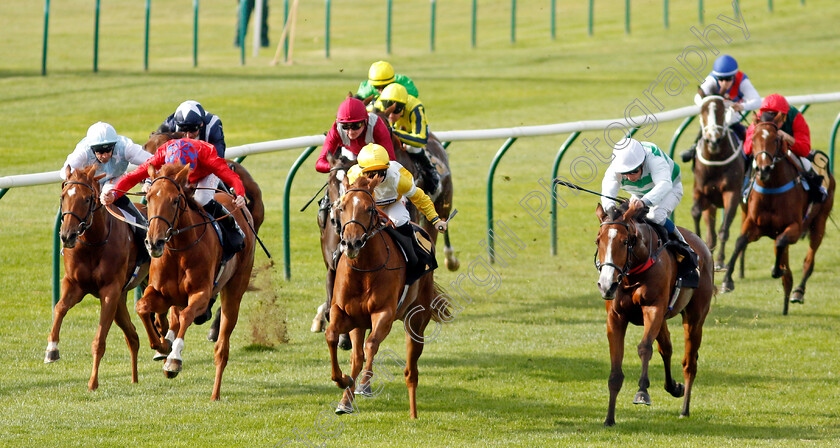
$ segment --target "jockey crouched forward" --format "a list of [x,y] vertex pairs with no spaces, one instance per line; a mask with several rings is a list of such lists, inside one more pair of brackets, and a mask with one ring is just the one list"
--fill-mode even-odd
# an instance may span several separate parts
[[[678,275],[683,278],[683,287],[697,287],[699,280],[697,256],[688,244],[669,217],[680,202],[683,195],[680,168],[659,148],[653,143],[643,142],[630,138],[624,138],[616,144],[613,153],[613,159],[605,174],[602,184],[602,195],[615,197],[620,188],[631,194],[629,209],[641,209],[646,206],[649,210],[645,217],[649,222],[664,227],[668,233],[669,239],[677,243],[678,260],[679,264]],[[601,203],[605,210],[616,206],[615,201],[602,196]]]
[[440,232],[446,232],[447,222],[439,217],[432,202],[423,190],[417,187],[410,172],[396,161],[390,161],[386,149],[377,144],[368,144],[362,149],[357,158],[358,164],[353,166],[347,173],[348,180],[351,185],[359,176],[378,177],[382,179],[380,184],[374,188],[374,198],[378,207],[386,213],[395,226],[397,235],[392,234],[404,249],[407,259],[406,286],[411,284],[428,271],[434,270],[437,266],[432,248],[423,251],[429,254],[425,257],[417,251],[419,244],[414,235],[415,231],[410,221],[410,215],[403,201],[404,197],[409,199],[435,227]]
[[[167,142],[159,147],[154,155],[136,169],[121,179],[111,191],[102,193],[101,201],[106,205],[115,202],[140,181],[149,177],[148,169],[150,165],[158,169],[164,164],[181,163],[190,166],[189,182],[197,185],[192,199],[214,218],[218,219],[225,235],[223,249],[223,262],[228,261],[235,253],[245,248],[244,234],[226,208],[213,198],[220,179],[227,185],[232,186],[236,193],[234,203],[237,208],[245,207],[245,188],[239,176],[228,167],[224,159],[218,156],[214,146],[206,142],[184,138]],[[143,192],[148,191],[149,182],[143,186]]]

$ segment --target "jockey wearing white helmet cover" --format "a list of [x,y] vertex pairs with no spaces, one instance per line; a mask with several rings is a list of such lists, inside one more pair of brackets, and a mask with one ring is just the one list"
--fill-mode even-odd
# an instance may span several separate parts
[[[680,168],[659,148],[651,142],[640,142],[632,138],[624,138],[616,144],[613,153],[613,159],[605,174],[602,184],[602,195],[615,197],[620,188],[631,194],[630,207],[638,207],[643,204],[651,208],[645,217],[650,221],[665,227],[673,238],[687,245],[680,232],[676,231],[674,223],[668,218],[679,203],[683,195]],[[601,203],[605,210],[616,205],[614,200],[602,196]]]

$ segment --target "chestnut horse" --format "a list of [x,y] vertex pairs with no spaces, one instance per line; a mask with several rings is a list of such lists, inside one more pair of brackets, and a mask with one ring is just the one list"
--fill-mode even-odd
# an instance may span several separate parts
[[[765,236],[775,239],[775,259],[771,274],[773,278],[781,277],[784,291],[783,314],[787,315],[793,281],[789,263],[788,246],[795,243],[807,232],[810,240],[809,248],[803,264],[803,279],[794,291],[793,302],[803,302],[807,280],[813,272],[815,261],[815,254],[821,243],[825,232],[826,223],[834,201],[835,179],[829,169],[825,174],[829,179],[827,200],[821,204],[809,204],[808,194],[802,186],[804,182],[799,180],[798,169],[792,164],[800,162],[789,160],[788,149],[778,133],[780,122],[760,122],[756,120],[753,136],[753,147],[755,172],[740,235],[736,241],[735,248],[726,270],[722,285],[724,291],[734,290],[732,275],[736,256],[746,249],[747,244]],[[776,119],[783,118],[780,113]]]
[[[222,375],[228,362],[231,334],[237,322],[241,299],[248,285],[254,260],[255,237],[246,220],[252,219],[247,211],[234,209],[230,193],[217,193],[214,198],[231,211],[245,234],[245,247],[221,267],[222,247],[210,221],[206,219],[192,198],[194,189],[188,182],[189,166],[166,164],[156,173],[150,168],[152,183],[147,194],[149,222],[146,244],[153,259],[150,268],[149,281],[142,298],[136,303],[136,310],[146,329],[152,349],[169,355],[163,368],[166,377],[173,378],[182,370],[182,353],[185,333],[197,314],[203,312],[214,294],[220,293],[222,314],[220,332],[215,347],[216,374],[211,400],[219,400]],[[152,317],[153,313],[163,314],[172,306],[179,307],[176,339],[171,345],[155,327]]]
[[[451,320],[451,306],[434,282],[432,272],[425,274],[405,291],[406,263],[397,244],[383,228],[389,224],[389,218],[375,206],[373,191],[380,181],[361,176],[351,187],[344,179],[343,184],[346,190],[335,211],[335,219],[343,255],[337,264],[330,323],[325,334],[330,351],[332,379],[345,392],[335,411],[338,415],[351,412],[355,394],[373,395],[370,384],[374,374],[373,363],[380,345],[390,332],[395,320],[404,320],[407,358],[404,374],[409,394],[410,419],[417,418],[416,393],[418,382],[417,362],[424,348],[424,330],[431,319],[440,322]],[[339,335],[349,331],[352,340],[351,375],[343,374],[338,364],[337,349]],[[365,376],[358,380],[364,364]],[[366,329],[372,330],[365,340]]]
[[[228,165],[240,178],[245,188],[247,201],[247,206],[253,219],[254,232],[258,233],[265,216],[265,210],[260,187],[249,172],[240,163],[226,159]],[[148,152],[154,154],[159,147],[169,141],[183,138],[185,134],[180,132],[152,132],[149,139],[144,145],[144,149]],[[221,316],[221,312],[219,309],[216,313],[207,336],[208,340],[215,342],[218,336]],[[163,359],[157,357],[154,359]]]
[[[729,229],[735,217],[740,201],[745,171],[745,163],[735,133],[726,126],[727,120],[724,99],[719,96],[706,96],[703,100],[700,117],[701,138],[698,143],[694,166],[694,187],[693,192],[694,204],[691,211],[695,226],[695,233],[700,236],[700,220],[702,215],[707,227],[706,242],[713,253],[719,240],[720,245],[715,267],[718,271],[725,267],[725,245],[729,237]],[[716,214],[719,207],[723,209],[721,225],[716,239],[715,228]]]
[[92,344],[93,366],[88,386],[91,391],[97,389],[99,365],[105,351],[107,335],[113,321],[123,330],[130,351],[131,363],[131,383],[138,382],[137,363],[139,339],[126,306],[126,293],[146,277],[149,267],[148,263],[142,266],[137,276],[132,278],[139,241],[133,241],[133,234],[128,224],[117,219],[107,212],[99,203],[100,189],[99,181],[104,175],[95,176],[96,166],[71,171],[69,166],[66,170],[66,181],[62,184],[61,203],[61,225],[59,233],[62,242],[65,273],[61,283],[61,297],[54,310],[54,316],[44,363],[51,363],[60,359],[58,345],[61,325],[67,312],[88,294],[98,297],[101,303],[99,324]]
[[[599,203],[595,212],[601,223],[596,241],[596,266],[600,272],[598,287],[606,300],[607,322],[607,334],[610,348],[611,370],[608,383],[610,396],[605,426],[614,426],[616,399],[624,380],[622,368],[625,337],[628,323],[644,326],[642,339],[637,349],[642,365],[639,387],[633,403],[650,405],[648,367],[652,354],[652,344],[655,339],[665,367],[665,390],[675,397],[684,396],[680,417],[688,417],[692,386],[696,376],[698,353],[702,338],[702,328],[710,307],[714,290],[712,254],[701,238],[685,229],[678,228],[699,258],[699,284],[696,289],[676,288],[677,262],[672,252],[666,249],[655,230],[646,222],[637,221],[638,210],[628,210],[625,201],[620,209],[612,208],[606,213]],[[673,349],[666,320],[681,313],[685,335],[685,355],[682,361],[685,385],[678,383],[672,378],[670,363]]]

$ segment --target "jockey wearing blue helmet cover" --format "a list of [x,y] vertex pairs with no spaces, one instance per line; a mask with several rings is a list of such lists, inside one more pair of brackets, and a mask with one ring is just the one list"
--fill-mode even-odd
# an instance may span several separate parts
[[223,158],[225,154],[226,146],[223,130],[222,123],[219,117],[211,113],[205,111],[201,104],[196,101],[189,100],[180,104],[174,113],[168,117],[158,128],[157,132],[183,132],[187,134],[185,137],[208,142],[214,146],[219,156]]

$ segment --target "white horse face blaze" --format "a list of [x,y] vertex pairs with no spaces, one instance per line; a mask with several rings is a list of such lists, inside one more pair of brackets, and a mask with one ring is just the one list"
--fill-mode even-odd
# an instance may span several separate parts
[[613,243],[617,235],[617,229],[609,229],[607,234],[608,238],[605,251],[603,265],[601,268],[598,283],[599,290],[603,293],[607,292],[612,284],[615,277],[615,267],[606,264],[613,263],[614,258],[612,252]]

